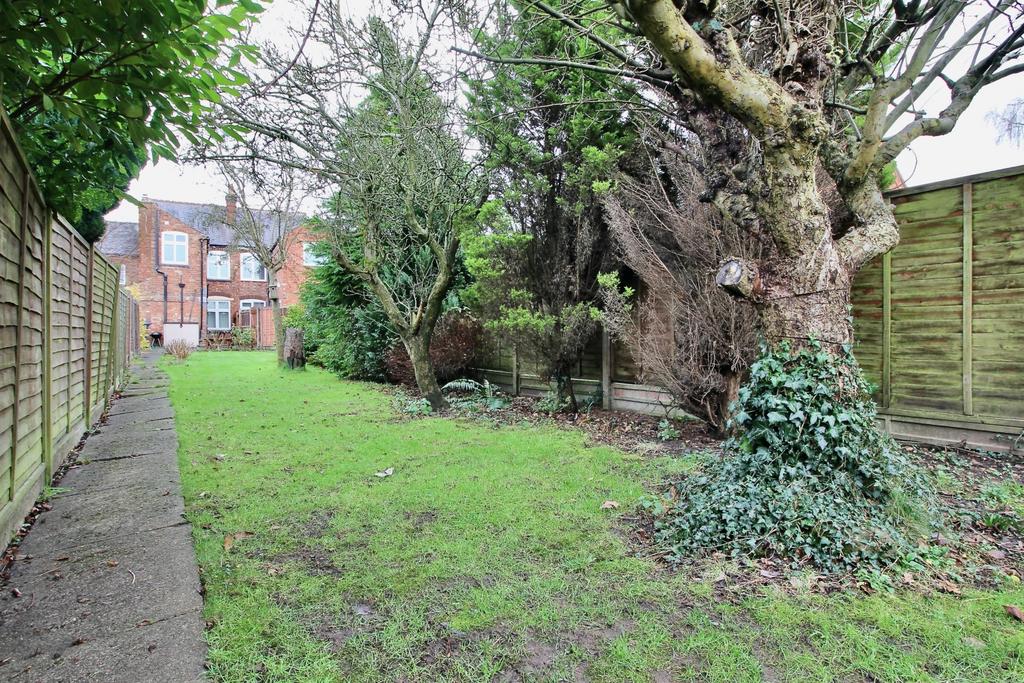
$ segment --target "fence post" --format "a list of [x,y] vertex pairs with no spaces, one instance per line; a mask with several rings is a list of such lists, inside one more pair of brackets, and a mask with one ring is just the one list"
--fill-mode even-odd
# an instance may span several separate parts
[[109,405],[109,400],[117,384],[117,367],[118,329],[120,314],[120,296],[119,285],[115,285],[112,308],[110,338],[107,367],[106,372],[108,379],[107,389],[104,401]]
[[511,370],[512,374],[512,392],[513,396],[519,396],[520,392],[519,354],[518,344],[513,343],[512,348],[512,366]]
[[601,336],[601,378],[602,400],[602,407],[607,410],[612,410],[612,346],[610,336],[606,328],[602,325]]
[[962,371],[963,415],[974,415],[973,400],[973,183],[965,183],[962,188],[963,232],[962,261]]
[[52,476],[53,451],[52,430],[52,392],[53,388],[52,377],[52,280],[52,253],[53,213],[45,211],[46,221],[44,226],[43,285],[43,380],[42,384],[43,398],[43,433],[42,455],[45,467],[45,481],[49,482]]
[[20,237],[18,263],[18,286],[14,356],[14,376],[11,437],[11,455],[8,500],[13,501],[16,493],[17,465],[20,435],[20,414],[22,371],[22,353],[23,331],[25,312],[25,274],[27,258],[27,246],[29,197],[31,189],[31,180],[30,171],[26,168],[24,175],[23,190],[19,231]]
[[891,283],[891,251],[884,253],[882,260],[882,313],[883,317],[882,324],[882,359],[881,376],[882,404],[885,408],[889,408],[891,403],[891,295],[892,290]]
[[86,298],[85,358],[84,416],[85,420],[85,429],[88,431],[92,424],[91,416],[92,362],[92,342],[94,275],[94,247],[90,244],[88,252]]

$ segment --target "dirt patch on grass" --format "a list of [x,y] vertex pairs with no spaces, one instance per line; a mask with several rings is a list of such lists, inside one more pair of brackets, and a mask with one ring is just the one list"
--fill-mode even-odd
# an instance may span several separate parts
[[325,510],[318,510],[313,513],[300,528],[300,533],[302,537],[309,538],[318,538],[324,536],[330,527],[331,522],[334,516],[332,512]]
[[353,602],[346,613],[337,617],[321,613],[307,613],[301,620],[304,625],[313,637],[326,643],[333,653],[338,654],[353,638],[378,631],[385,622],[384,617],[378,613],[372,604],[363,602]]
[[275,568],[279,568],[284,565],[293,564],[298,564],[305,573],[311,576],[340,576],[344,570],[335,564],[329,551],[323,547],[313,546],[302,546],[292,551],[274,556],[268,564],[268,571],[273,572]]
[[417,534],[421,533],[438,519],[438,512],[431,510],[427,511],[415,512],[407,511],[404,515],[405,519],[410,522],[413,532]]

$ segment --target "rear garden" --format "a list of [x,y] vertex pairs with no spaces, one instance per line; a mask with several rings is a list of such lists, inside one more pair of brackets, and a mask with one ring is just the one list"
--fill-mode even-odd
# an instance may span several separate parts
[[[1012,681],[1024,679],[1024,632],[1011,611],[1024,603],[1019,567],[1006,558],[1019,557],[1022,470],[1003,457],[952,452],[931,453],[925,461],[946,509],[947,527],[904,573],[821,578],[810,571],[713,555],[670,568],[650,541],[643,501],[714,456],[702,438],[663,443],[649,424],[620,424],[596,414],[589,433],[522,410],[438,418],[409,415],[401,399],[378,385],[344,381],[315,368],[297,374],[278,369],[272,353],[194,354],[183,363],[164,358],[176,414],[184,492],[205,591],[209,668],[212,680],[363,681],[772,681]],[[626,432],[625,447],[596,443],[610,432]]]

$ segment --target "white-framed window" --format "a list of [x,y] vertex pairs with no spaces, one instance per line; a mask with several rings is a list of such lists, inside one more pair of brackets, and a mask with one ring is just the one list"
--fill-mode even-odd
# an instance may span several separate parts
[[244,311],[252,309],[263,308],[267,307],[266,301],[258,299],[244,299],[240,301],[239,307],[240,311]]
[[162,233],[162,263],[172,265],[188,265],[188,235],[182,232],[166,231]]
[[303,265],[309,267],[314,267],[324,265],[327,259],[323,256],[316,253],[314,248],[317,243],[302,243],[303,257]]
[[257,257],[250,253],[242,253],[240,256],[241,272],[241,280],[246,281],[267,281],[267,271],[257,258]]
[[119,270],[119,284],[123,286],[127,284],[127,272],[125,264],[121,264]]
[[224,251],[210,251],[208,255],[207,272],[208,279],[215,280],[230,280],[230,263],[229,254]]
[[211,331],[229,331],[231,328],[230,316],[231,310],[231,303],[229,299],[210,299],[207,303],[207,329]]

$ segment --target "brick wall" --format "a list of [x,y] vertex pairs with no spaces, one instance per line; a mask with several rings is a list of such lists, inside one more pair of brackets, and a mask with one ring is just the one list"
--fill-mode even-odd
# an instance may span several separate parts
[[304,226],[293,231],[292,236],[289,240],[289,248],[285,266],[279,274],[279,295],[282,307],[292,306],[299,303],[301,286],[312,272],[312,268],[303,264],[303,244],[317,242],[323,239]]

